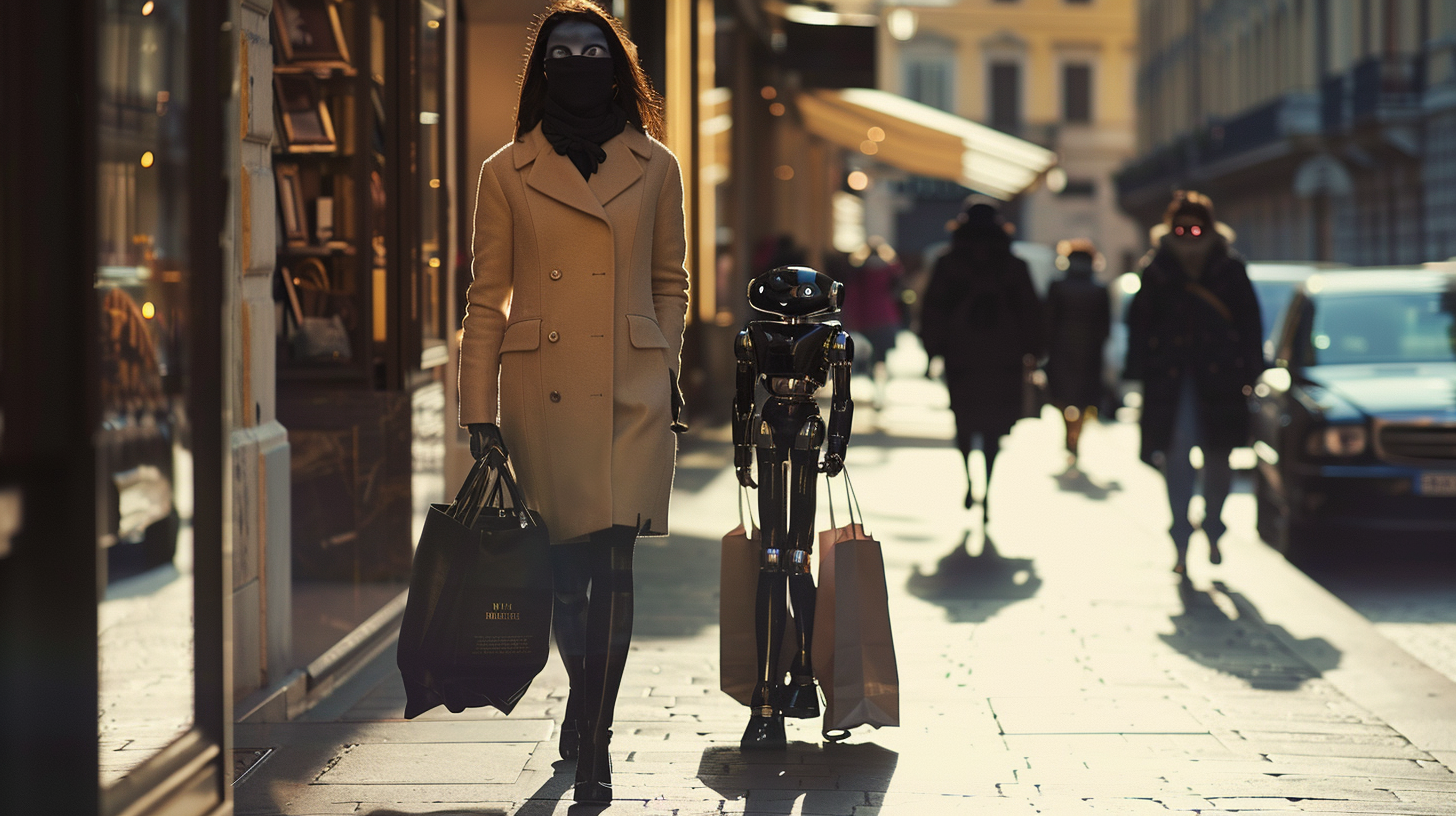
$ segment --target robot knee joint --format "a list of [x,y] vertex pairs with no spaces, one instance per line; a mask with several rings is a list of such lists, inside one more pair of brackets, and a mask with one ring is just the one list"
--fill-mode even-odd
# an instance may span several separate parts
[[786,562],[784,571],[790,574],[809,574],[811,567],[811,550],[791,549],[784,552]]
[[781,573],[789,571],[789,556],[795,551],[776,548],[765,548],[761,551],[760,572]]

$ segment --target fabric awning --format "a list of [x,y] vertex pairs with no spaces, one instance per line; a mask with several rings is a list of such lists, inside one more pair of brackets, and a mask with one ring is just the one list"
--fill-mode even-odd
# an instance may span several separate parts
[[[818,89],[801,92],[795,98],[805,126],[810,133],[847,148],[868,153],[876,159],[911,173],[950,180],[1005,201],[1026,190],[1045,172],[1057,163],[1057,154],[1038,145],[901,96],[879,90],[855,88],[838,90]],[[871,139],[872,127],[884,131],[881,141]]]

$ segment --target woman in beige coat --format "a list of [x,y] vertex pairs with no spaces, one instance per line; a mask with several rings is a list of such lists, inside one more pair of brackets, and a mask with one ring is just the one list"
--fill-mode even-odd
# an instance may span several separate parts
[[460,357],[460,422],[471,430],[473,452],[480,457],[491,445],[508,446],[527,501],[544,516],[551,537],[556,589],[554,632],[572,687],[560,736],[562,758],[577,758],[575,799],[581,803],[611,800],[608,748],[614,705],[628,649],[632,619],[632,551],[637,535],[666,535],[681,401],[677,385],[687,293],[683,188],[677,159],[653,136],[662,131],[660,105],[621,26],[588,0],[556,0],[530,40],[514,139],[483,164],[478,183],[473,246],[473,282],[469,290]]

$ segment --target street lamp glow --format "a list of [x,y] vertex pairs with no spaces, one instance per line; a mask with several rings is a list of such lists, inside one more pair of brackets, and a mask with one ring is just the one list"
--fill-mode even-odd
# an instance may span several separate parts
[[887,30],[894,39],[901,41],[908,41],[914,37],[918,26],[917,16],[913,10],[904,8],[897,8],[889,13],[886,18]]
[[140,158],[140,163],[143,168],[150,168],[154,163],[154,154],[150,151],[145,151]]
[[151,301],[147,301],[142,304],[141,311],[142,315],[145,319],[149,320],[154,318],[156,313],[155,305]]
[[846,182],[848,186],[855,191],[864,191],[869,185],[869,177],[864,171],[856,170],[848,174]]
[[150,16],[154,9],[154,4],[153,0],[147,0],[142,6],[141,12],[143,16]]

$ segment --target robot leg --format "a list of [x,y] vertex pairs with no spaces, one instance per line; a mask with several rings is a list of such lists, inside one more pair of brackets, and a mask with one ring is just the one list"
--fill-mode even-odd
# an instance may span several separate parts
[[782,748],[787,745],[779,691],[782,680],[778,668],[788,609],[784,543],[787,496],[787,450],[773,446],[773,434],[766,426],[758,436],[759,491],[763,545],[756,595],[755,626],[758,670],[757,681],[750,704],[751,716],[740,744],[742,748]]
[[792,604],[797,637],[797,650],[790,669],[791,681],[785,689],[783,708],[786,717],[811,718],[821,715],[811,656],[817,590],[810,570],[816,503],[817,460],[824,433],[823,421],[816,415],[807,420],[795,440],[795,449],[791,452],[790,509],[787,568],[789,597]]

